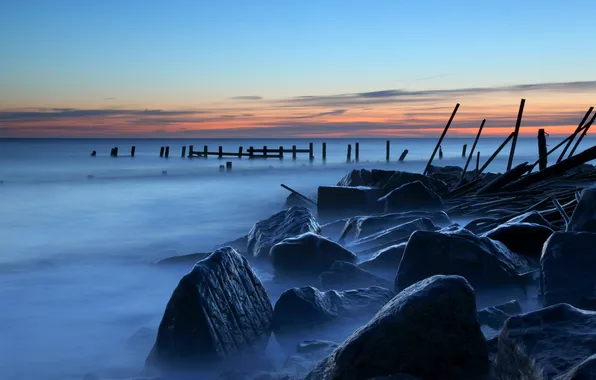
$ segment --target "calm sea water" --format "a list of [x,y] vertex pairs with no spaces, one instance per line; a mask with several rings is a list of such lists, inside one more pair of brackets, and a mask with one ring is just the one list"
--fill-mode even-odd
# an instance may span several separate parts
[[[130,337],[141,328],[156,329],[167,301],[178,280],[189,268],[162,268],[151,265],[157,260],[177,254],[206,251],[221,243],[245,234],[256,220],[265,218],[281,208],[288,193],[279,186],[284,183],[304,193],[315,195],[317,185],[335,184],[350,168],[372,167],[416,171],[423,170],[436,139],[392,139],[390,163],[385,162],[385,140],[360,140],[360,163],[346,163],[346,145],[355,141],[327,140],[327,162],[321,160],[321,141],[314,140],[315,160],[309,161],[307,155],[299,155],[298,159],[269,160],[229,159],[234,165],[232,173],[219,173],[218,166],[229,160],[180,158],[181,145],[194,144],[196,150],[207,144],[213,151],[221,144],[225,151],[237,151],[238,146],[307,147],[309,140],[200,140],[0,140],[0,318],[0,379],[81,379],[86,372],[107,376],[131,376],[139,371],[152,343],[152,337],[130,341]],[[463,165],[461,150],[464,143],[471,149],[472,139],[448,139],[443,144],[444,159],[435,161],[441,165]],[[536,139],[521,138],[518,142],[515,162],[534,161],[536,157]],[[481,164],[503,139],[482,138],[480,142]],[[491,167],[490,171],[503,171],[509,150],[508,146]],[[158,158],[161,145],[170,145],[170,159]],[[119,146],[120,158],[109,158],[110,148]],[[405,163],[395,162],[406,147],[409,152]],[[593,145],[595,141],[587,137],[579,150]],[[126,157],[132,144],[136,146],[135,158]],[[261,278],[267,282],[271,273],[259,271]],[[554,145],[558,140],[550,137],[549,144]],[[95,149],[97,157],[88,156]]]

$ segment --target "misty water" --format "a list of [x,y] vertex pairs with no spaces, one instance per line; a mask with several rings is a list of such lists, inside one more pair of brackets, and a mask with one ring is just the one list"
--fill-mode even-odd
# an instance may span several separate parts
[[[385,140],[360,140],[360,163],[346,163],[346,140],[329,140],[327,146],[328,159],[323,163],[320,157],[320,141],[315,140],[315,160],[309,161],[305,154],[296,159],[270,160],[228,159],[235,165],[231,173],[219,173],[218,166],[228,160],[179,158],[181,145],[194,144],[196,151],[206,144],[214,151],[219,144],[226,150],[237,151],[238,146],[307,147],[309,140],[216,141],[166,140],[0,140],[0,379],[81,379],[89,373],[107,377],[136,376],[142,369],[167,301],[181,276],[190,270],[188,266],[154,266],[155,261],[175,255],[207,251],[247,233],[254,223],[282,209],[288,192],[280,187],[280,182],[309,195],[315,195],[317,186],[335,184],[351,167],[422,171],[435,143],[434,139],[393,139],[390,163],[385,162]],[[471,139],[447,139],[443,145],[444,158],[435,162],[441,165],[462,165],[461,148],[465,142],[471,148]],[[523,138],[518,141],[515,162],[534,161],[536,157],[536,138]],[[274,303],[285,288],[283,284],[273,284],[271,270],[255,267]],[[479,295],[479,308],[524,295],[501,293]],[[485,138],[480,141],[481,163],[501,143],[502,139]],[[503,171],[509,147],[491,164],[490,171]],[[159,159],[158,153],[161,145],[170,145],[170,159]],[[404,164],[395,161],[405,148],[410,152]],[[113,146],[119,146],[121,157],[111,158],[108,153]],[[136,157],[125,157],[131,145],[136,145]],[[337,331],[337,340],[343,340],[350,331]],[[591,146],[595,141],[585,138],[580,149]],[[88,156],[92,150],[97,150],[97,158]],[[272,356],[279,349],[272,342]],[[549,144],[554,145],[558,139],[550,137]]]

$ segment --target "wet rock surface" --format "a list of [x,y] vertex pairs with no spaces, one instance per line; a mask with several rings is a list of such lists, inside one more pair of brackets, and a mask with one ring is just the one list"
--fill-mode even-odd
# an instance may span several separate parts
[[393,284],[392,283],[369,272],[352,263],[341,261],[336,261],[328,271],[324,272],[319,276],[322,289],[329,289],[342,290],[349,289],[364,288],[372,286],[379,286],[385,288],[391,288]]
[[390,212],[405,211],[413,209],[422,210],[438,210],[443,208],[443,201],[439,195],[432,190],[428,188],[420,181],[416,181],[407,183],[393,190],[378,200],[385,212]]

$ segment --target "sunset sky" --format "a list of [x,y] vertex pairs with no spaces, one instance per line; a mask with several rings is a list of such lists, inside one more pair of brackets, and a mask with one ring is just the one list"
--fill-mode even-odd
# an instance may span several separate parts
[[457,102],[461,104],[452,126],[451,135],[474,135],[483,118],[487,119],[484,134],[507,135],[513,129],[521,97],[526,99],[521,134],[534,136],[539,127],[551,134],[566,134],[575,128],[589,107],[596,104],[595,32],[590,22],[596,10],[594,1],[341,1],[227,0],[211,1],[53,0],[4,0],[0,2],[0,137],[331,137],[438,136]]

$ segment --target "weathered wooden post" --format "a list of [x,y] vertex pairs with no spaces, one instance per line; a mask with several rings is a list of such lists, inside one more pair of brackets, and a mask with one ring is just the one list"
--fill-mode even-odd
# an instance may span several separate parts
[[390,140],[387,140],[386,143],[386,161],[389,161],[390,159]]
[[165,149],[165,157],[168,158],[169,156],[169,146],[166,146]]
[[219,170],[220,172],[224,172],[225,170],[225,166],[223,165],[219,165]]
[[572,156],[584,137],[587,133],[591,126],[594,122],[596,118],[596,113],[594,113],[594,114],[589,122],[583,127],[583,131],[582,132],[568,156],[569,159]]
[[538,142],[539,164],[539,169],[540,171],[544,170],[547,166],[547,154],[546,139],[545,130],[543,129],[539,129],[538,134]]
[[355,144],[355,161],[358,162],[359,160],[359,144],[357,141]]
[[[460,182],[464,179],[467,169],[471,160],[478,141],[484,127],[486,120],[487,119],[483,119],[480,126],[477,134],[471,149],[470,154],[462,171],[460,178]],[[464,145],[465,149],[466,145]]]
[[263,149],[263,154],[264,158],[267,158],[267,146],[264,146]]
[[97,152],[94,150],[94,152],[93,150],[91,154],[89,154],[93,157],[96,157]]
[[203,152],[204,156],[204,158],[207,158],[208,156],[208,146],[206,145],[205,144]]
[[183,159],[186,155],[186,146],[182,146],[181,156]]
[[232,169],[232,163],[233,162],[229,161],[227,162],[226,163],[226,171],[231,171]]
[[322,145],[322,159],[325,160],[326,160],[326,142],[323,142]]
[[480,168],[479,174],[481,174],[488,166],[492,161],[500,152],[513,137],[514,133],[513,131],[493,153],[485,163],[482,168]]
[[314,151],[313,144],[311,141],[309,144],[309,158],[310,160],[314,160]]
[[292,158],[295,160],[297,156],[297,152],[296,151],[297,149],[296,145],[293,145],[292,148]]
[[284,155],[283,146],[281,146],[280,145],[279,150],[280,159],[283,159],[283,153]]
[[162,146],[160,149],[160,157],[163,157],[164,155],[165,148]]
[[254,153],[254,149],[253,146],[250,146],[248,151],[249,157],[249,158],[253,158]]
[[516,143],[522,119],[523,112],[525,103],[525,99],[521,99],[519,110],[513,137],[512,144],[510,152],[509,159],[507,167],[507,171],[509,171],[512,167],[513,160],[515,151]]
[[110,155],[112,157],[117,157],[118,150],[117,147],[113,147],[111,150]]
[[443,159],[443,153],[442,148],[443,147],[439,146],[439,159]]
[[464,144],[462,148],[462,157],[466,158],[464,157],[466,157],[467,144]]
[[425,175],[431,165],[435,155],[444,137],[447,132],[456,113],[460,105],[461,104],[457,103],[450,117],[448,122],[445,127],[431,155],[423,173]]
[[220,160],[223,156],[223,148],[224,147],[220,146],[218,148],[218,158],[220,158]]
[[238,156],[240,158],[242,158],[243,152],[243,147],[241,146],[239,147]]
[[573,134],[571,136],[569,140],[565,146],[561,154],[557,160],[557,164],[558,163],[563,159],[565,154],[578,133],[583,129],[584,125],[585,122],[592,111],[594,107],[590,107],[583,118]]
[[409,151],[407,150],[409,149],[405,149],[402,153],[399,158],[399,161],[402,162],[404,161]]
[[194,152],[194,145],[189,145],[188,154],[189,157],[192,157]]
[[347,161],[350,162],[351,160],[351,150],[352,148],[351,144],[348,144],[347,149]]
[[137,147],[133,146],[131,148],[131,157],[134,157],[136,148]]
[[479,174],[479,169],[480,155],[480,151],[478,151],[477,154],[476,165],[475,176],[477,177]]

